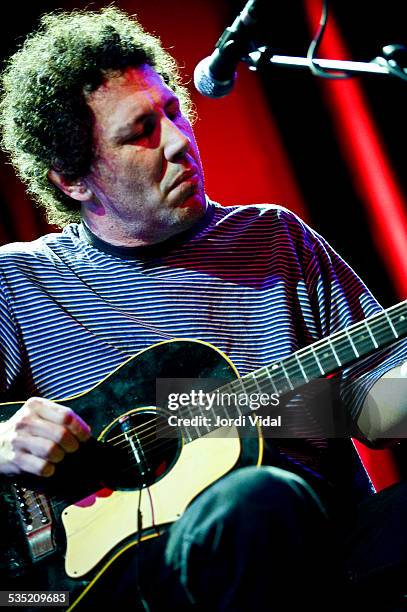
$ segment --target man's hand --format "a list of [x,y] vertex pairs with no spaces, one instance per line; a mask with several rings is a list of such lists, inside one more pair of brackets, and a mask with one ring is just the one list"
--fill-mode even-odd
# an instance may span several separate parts
[[65,453],[75,452],[79,447],[80,442],[86,441],[90,436],[90,427],[75,413],[67,407],[43,398],[32,397],[7,421],[0,424],[0,473],[9,475],[27,473],[47,477],[52,476],[55,471],[55,465],[64,459]]

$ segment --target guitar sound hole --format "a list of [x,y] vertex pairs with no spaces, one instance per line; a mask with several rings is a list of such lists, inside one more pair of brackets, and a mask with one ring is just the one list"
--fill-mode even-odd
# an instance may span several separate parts
[[133,411],[125,415],[115,422],[105,435],[103,441],[109,448],[109,454],[112,462],[108,484],[114,488],[131,489],[149,486],[158,480],[171,469],[178,457],[182,446],[181,438],[174,437],[174,431],[170,432],[172,437],[166,438],[163,434],[168,428],[167,417],[152,409]]

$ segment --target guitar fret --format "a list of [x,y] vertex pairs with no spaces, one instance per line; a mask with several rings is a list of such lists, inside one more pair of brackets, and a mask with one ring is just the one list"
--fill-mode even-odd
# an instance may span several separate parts
[[245,380],[245,386],[246,392],[248,389],[251,393],[256,387],[256,386],[257,385],[253,384],[253,376],[249,375],[246,375]]
[[[205,425],[205,421],[202,425],[196,425],[195,427],[198,437],[202,437],[202,433],[201,429],[202,427],[206,428],[206,432],[207,434],[210,430],[206,424]],[[203,407],[199,406],[199,416],[203,417],[205,416],[203,412],[202,413],[202,408]],[[191,411],[191,409],[189,409],[189,412],[192,418],[193,415]]]
[[366,320],[363,321],[363,322],[371,338],[375,348],[377,349],[378,348],[378,344]]
[[358,356],[359,358],[359,353],[355,345],[349,332],[347,328],[344,329],[344,330],[348,338],[354,352],[357,358]]
[[241,391],[245,394],[246,392],[246,390],[243,384],[243,382],[241,378],[237,378],[234,382],[236,384],[239,386],[240,386]]
[[266,389],[271,385],[272,389],[276,392],[275,386],[268,369],[265,367],[256,372],[257,376],[253,376],[256,382],[257,387],[260,393],[267,392]]
[[323,369],[319,359],[315,350],[313,346],[314,345],[310,345],[311,352],[312,352],[314,356],[318,366],[320,370],[322,375],[325,375],[325,373],[324,369]]
[[282,360],[281,365],[282,369],[285,375],[290,386],[291,390],[294,390],[294,386],[292,384],[289,376],[284,365],[283,361]]
[[245,389],[241,378],[239,377],[233,381],[233,384],[238,384],[236,385],[240,386],[241,390],[243,390],[244,393],[245,391]]
[[[186,427],[182,427],[183,437],[186,438],[185,442],[188,443],[192,442],[193,440],[189,431]],[[200,437],[199,434],[198,437]]]
[[[241,378],[238,378],[234,380],[232,384],[234,386],[237,384],[240,388],[244,395],[245,393],[246,395],[246,390],[243,384],[243,382]],[[243,412],[238,404],[237,404],[233,407],[235,407],[239,415],[239,416],[243,415]],[[230,384],[229,389],[231,386]]]
[[399,334],[399,335],[404,336],[406,332],[407,328],[407,310],[406,305],[407,304],[403,303],[389,309],[388,313],[395,327]]
[[387,311],[384,311],[387,321],[388,321],[393,333],[397,339],[399,336],[399,335],[396,330],[391,320]]
[[301,363],[301,361],[298,356],[296,352],[295,355],[294,353],[297,362],[299,366],[303,376],[306,382],[309,382],[309,379],[305,372],[305,371]]
[[[284,386],[284,380],[280,378],[277,380],[277,376],[282,368],[280,368],[281,364],[280,362],[278,363],[274,363],[271,367],[272,370],[274,370],[274,375],[272,372],[270,375],[270,381],[275,391],[278,395],[285,393],[289,390],[291,390],[291,386],[289,384],[287,389]],[[283,369],[284,379],[288,382],[287,375]],[[281,389],[279,389],[279,383],[281,383]]]
[[258,391],[260,392],[258,393],[262,393],[262,391],[260,387],[256,377],[254,372],[252,375],[252,377],[254,381]]
[[277,386],[276,386],[272,377],[272,375],[270,375],[269,374],[268,379],[272,386],[273,391],[278,394],[278,391]]
[[[273,377],[272,373],[268,373],[268,379],[271,384],[273,389],[275,393],[279,394],[279,391],[273,379]],[[276,363],[274,364],[272,364],[271,369],[275,371],[278,369],[278,364]]]
[[323,371],[325,375],[337,370],[342,364],[338,354],[335,350],[332,344],[329,339],[325,338],[314,345],[314,354],[315,358],[318,358],[319,362],[318,364],[320,372]]
[[224,412],[226,418],[230,418],[230,415],[228,411],[226,406],[222,405],[222,408]]
[[[229,412],[228,411],[223,402],[222,402],[220,406],[219,405],[215,403],[215,406],[212,406],[212,408],[210,410],[213,415],[216,415],[216,410],[213,408],[218,408],[220,414],[220,411],[223,411],[223,416],[227,417],[225,418],[230,418]],[[225,388],[227,389],[232,388],[228,385],[227,384]],[[238,380],[237,378],[236,381]]]
[[243,413],[238,404],[237,403],[234,407],[236,410],[239,416],[241,416]]
[[[202,435],[201,434],[199,427],[196,425],[193,426],[194,428],[198,438]],[[187,408],[187,409],[189,416],[192,420],[193,417],[193,414],[189,405]]]
[[342,364],[338,356],[333,343],[329,338],[327,340],[337,363],[340,368],[342,365]]
[[[195,426],[196,434],[197,434],[197,438],[199,438],[203,435],[210,432],[212,430],[211,429],[204,421],[202,424],[198,425]],[[200,410],[200,416],[204,417],[205,416]],[[202,431],[203,429],[203,433]]]

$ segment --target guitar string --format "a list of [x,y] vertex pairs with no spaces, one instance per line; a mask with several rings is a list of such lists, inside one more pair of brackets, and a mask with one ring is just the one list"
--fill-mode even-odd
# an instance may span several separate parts
[[[148,447],[154,445],[154,451],[149,452],[149,460],[152,460],[157,452],[158,447],[162,455],[165,447],[169,447],[174,445],[174,438],[169,439],[165,438],[159,441],[155,438],[157,416],[147,422],[155,425],[145,429],[145,424],[140,428],[144,435],[142,437],[132,436],[142,443],[142,449],[147,451]],[[127,438],[124,443],[128,448],[128,453],[134,459],[134,453],[132,449],[131,442],[128,438],[129,431],[127,432]],[[127,467],[120,472],[124,473],[132,469],[140,463],[136,460],[129,463]],[[66,501],[61,501],[63,502],[56,501],[53,508],[66,507]],[[113,440],[117,440],[120,436],[116,436],[105,441],[110,444]],[[123,441],[119,442],[115,442],[112,446],[117,446],[122,445],[123,447]],[[145,442],[146,438],[150,438],[154,436],[153,440],[149,442]],[[51,496],[50,500],[58,500],[58,497]],[[147,435],[144,433],[149,430],[152,432]],[[132,429],[135,430],[139,428],[137,427]],[[37,516],[41,513],[38,511]],[[31,515],[35,517],[35,513]]]
[[[178,440],[174,437],[168,438],[164,438],[157,440],[156,435],[156,429],[155,425],[149,428],[150,433],[146,435],[144,430],[144,434],[141,439],[138,435],[133,436],[130,440],[128,438],[124,441],[112,444],[112,446],[122,446],[124,451],[127,445],[128,453],[134,460],[134,453],[132,447],[133,438],[142,444],[142,450],[149,452],[149,462],[151,463],[158,457],[157,449],[163,456],[165,447],[171,448],[177,442],[179,445],[179,435]],[[56,502],[53,507],[56,509],[67,505],[65,501],[59,502],[59,497],[55,496],[49,496],[49,499]],[[139,465],[139,461],[130,461],[126,468],[121,470],[121,475],[131,470],[136,466]],[[43,514],[39,508],[38,512],[32,511],[31,515],[34,519]],[[106,443],[110,443],[114,438],[106,440]],[[146,450],[153,445],[153,451]],[[154,438],[148,442],[145,441],[149,438]],[[148,463],[146,468],[151,469]],[[170,431],[175,431],[172,427]]]
[[[314,367],[317,362],[314,352],[321,347],[314,348],[320,342],[327,342],[329,347],[330,342],[325,338],[315,343],[307,346],[286,357],[282,358],[279,362],[275,362],[267,366],[261,368],[240,378],[235,379],[229,383],[212,392],[220,391],[234,384],[240,384],[244,386],[245,383],[250,382],[250,377],[255,379],[262,375],[266,375],[271,381],[273,385],[273,374],[269,372],[270,368],[274,365],[278,365],[287,361],[284,365],[289,370],[292,366],[290,362],[294,355],[301,359],[301,362],[305,370],[310,364]],[[342,337],[338,338],[338,343],[336,347],[337,352],[342,350],[344,343],[340,347],[340,342],[344,340],[347,348],[349,347],[350,343],[346,330],[339,333],[343,334]],[[389,328],[389,324],[387,321],[386,324],[381,326],[382,330]],[[127,432],[116,436],[118,438],[125,438]],[[302,382],[304,385],[307,381],[301,372]],[[185,408],[185,413],[190,413],[190,405]],[[300,371],[298,366],[294,365],[296,372]],[[182,407],[178,413],[180,415],[183,411]],[[363,320],[365,321],[359,323],[360,325],[364,324],[367,319]],[[341,367],[346,367],[341,364],[341,366],[337,365],[337,369]],[[283,389],[283,393],[285,393],[289,389]],[[322,358],[322,356],[317,353],[317,357]],[[318,378],[322,376],[322,372],[318,377]],[[149,422],[145,423],[145,425],[151,423]],[[377,314],[379,315],[383,313],[382,312]],[[311,350],[310,346],[314,347]],[[140,433],[144,432],[142,429]]]
[[[56,494],[50,495],[42,491],[36,491],[25,487],[31,492],[37,494],[38,492],[46,497],[49,501],[53,502],[52,507],[55,510],[61,508],[63,509],[67,507],[66,499],[61,501],[60,496],[54,495]],[[35,501],[37,507],[30,510],[30,515],[33,520],[43,515],[43,512],[39,506],[38,501]],[[124,474],[140,464],[136,461],[133,461],[128,464],[126,468],[121,470],[120,473]],[[76,501],[68,504],[69,505],[75,505],[87,498],[91,497],[97,493],[96,491]],[[135,486],[132,492],[144,489],[148,490],[151,485],[145,487],[143,482],[142,486],[136,487]],[[160,446],[174,446],[175,439],[168,440],[168,437],[166,440],[166,444]],[[134,454],[132,451],[131,445],[129,443],[129,450],[128,454],[134,458]],[[100,483],[101,488],[110,488],[102,483]]]
[[[138,435],[132,436],[131,440],[127,439],[121,442],[112,444],[112,446],[122,446],[124,451],[127,445],[129,455],[134,459],[134,453],[132,447],[133,438],[142,444],[142,450],[149,452],[150,455],[149,460],[152,462],[158,455],[157,451],[163,455],[165,447],[173,447],[176,437],[167,438],[163,437],[158,441],[156,437],[156,426],[154,425],[143,432],[142,440]],[[139,465],[139,461],[136,460],[129,463],[126,468],[121,470],[121,474],[133,469],[133,467]],[[43,514],[40,508],[37,512],[33,511],[32,510],[31,515],[34,519]],[[60,502],[56,501],[53,508],[58,508],[61,506],[66,506],[66,502]],[[51,501],[59,500],[59,497],[55,496],[47,496]],[[154,430],[146,436],[144,432],[149,430]],[[145,439],[154,437],[152,441],[146,442]],[[106,443],[110,443],[114,438],[106,440]],[[154,448],[151,452],[148,450],[152,445]],[[174,428],[165,428],[174,431]],[[148,422],[156,422],[152,420]]]
[[[105,441],[110,443],[116,440],[120,440],[112,445],[115,446],[126,444],[128,438],[128,434],[135,432],[137,436],[143,435],[152,430],[157,431],[157,421],[159,418],[164,419],[163,411],[158,409],[153,418],[141,424],[131,428],[125,432],[108,439]],[[207,412],[205,403],[198,405],[192,405],[188,407],[183,407],[178,413],[173,415],[175,417],[182,420],[184,414],[188,414],[191,418],[195,416],[205,416],[205,412],[201,412],[203,408]],[[159,426],[160,436],[161,438],[163,433],[175,432],[175,426],[170,425],[167,417],[167,426]],[[195,414],[190,410],[199,411],[199,414]],[[213,429],[207,428],[206,433],[209,433]],[[254,389],[256,388],[253,382],[252,384]],[[234,406],[229,405],[228,407],[233,408]],[[166,417],[171,416],[167,414]]]
[[[315,352],[325,343],[331,348],[332,341],[329,336],[328,338],[323,338],[318,341],[299,350],[267,366],[265,366],[253,372],[236,379],[216,390],[219,391],[235,383],[244,385],[245,382],[250,381],[250,378],[255,378],[265,374],[272,382],[273,374],[269,372],[270,368],[274,365],[278,365],[285,362],[286,369],[290,367],[290,361],[295,356],[299,358],[301,357],[301,362],[303,366],[307,367],[307,358],[312,357],[308,361],[308,365],[312,364],[314,367],[316,362]],[[349,347],[350,343],[348,335],[349,331],[349,327],[339,332],[336,332],[337,350],[341,350],[340,341],[346,340],[346,346]],[[362,328],[370,319],[365,319],[362,321],[354,324],[354,330],[358,327]],[[381,331],[390,327],[390,323],[386,320],[385,324],[380,324]],[[401,303],[389,308],[388,311],[403,306],[405,309],[405,304]],[[374,315],[371,318],[379,317],[383,315],[383,311]],[[118,438],[125,438],[127,432],[116,436]],[[301,373],[304,383],[308,382]],[[341,363],[341,367],[338,363],[336,368],[344,367]],[[185,410],[190,410],[190,406],[186,406]],[[297,372],[298,372],[298,366],[294,366]],[[323,356],[319,355],[319,359]],[[393,340],[396,341],[397,337]],[[183,411],[181,410],[178,414]]]
[[[142,449],[146,451],[149,446],[155,447],[153,451],[149,452],[149,460],[151,464],[153,459],[157,457],[157,449],[160,449],[160,454],[164,454],[165,447],[173,447],[176,441],[179,445],[180,440],[173,437],[171,438],[162,438],[162,440],[157,440],[155,433],[155,426],[148,429],[153,429],[153,431],[147,435],[144,435],[142,439],[137,436],[133,436],[138,442],[142,442]],[[47,497],[51,501],[56,501],[53,505],[54,509],[59,509],[59,507],[66,507],[66,501],[58,501],[61,499],[57,496],[52,495]],[[113,444],[113,446],[123,445],[123,446],[127,446],[129,455],[134,459],[134,454],[131,443],[133,441],[127,439],[124,445],[123,442]],[[122,475],[123,474],[131,470],[136,466],[139,465],[139,461],[135,460],[136,461],[130,461],[126,468],[121,470]],[[31,515],[34,519],[43,514],[39,508],[38,511],[32,510]],[[146,438],[150,438],[155,437],[152,441],[144,443]],[[107,444],[111,442],[113,438],[106,440]],[[151,469],[148,463],[146,468]],[[90,497],[92,494],[85,497]]]
[[[258,377],[263,373],[267,375],[271,380],[273,385],[272,378],[272,374],[270,375],[267,370],[272,366],[265,366],[261,368],[254,373],[249,374],[239,379],[237,379],[226,385],[226,387],[230,387],[233,382],[236,384],[236,380],[237,382],[244,386],[244,382],[246,382],[256,373]],[[315,344],[310,346],[314,346],[314,348],[312,351],[309,346],[303,348],[293,354],[298,355],[303,352],[303,360],[312,355],[312,363],[315,364],[315,356],[313,352],[317,349],[315,349]],[[144,426],[140,428],[140,435],[146,430],[145,425],[155,422],[155,418],[142,425]],[[343,332],[342,330],[343,337],[339,338],[339,335],[338,338],[340,340],[344,340],[346,337],[347,341],[346,343],[348,346],[349,342],[346,335],[347,333],[345,329]],[[115,437],[118,439],[123,438],[125,443],[126,435],[130,432],[126,432]],[[389,324],[386,320],[386,325],[382,325],[382,329],[389,328]],[[362,326],[368,320],[366,319],[363,321],[356,324]],[[186,407],[185,410],[188,410],[189,414],[191,414],[190,407]],[[373,316],[378,316],[383,315],[383,312],[381,312]],[[392,308],[400,307],[400,305],[396,305]],[[322,339],[320,342],[326,341],[326,339]],[[139,427],[137,427],[129,431],[133,431]],[[280,362],[285,360],[287,358],[283,358]],[[225,387],[223,385],[218,391]],[[305,362],[302,364],[306,366]],[[181,410],[178,414],[179,414],[183,411]],[[178,418],[182,418],[181,416]],[[289,356],[292,357],[292,355]]]
[[[115,440],[119,440],[118,442],[114,442],[111,446],[119,447],[128,444],[128,434],[135,432],[134,438],[141,442],[145,439],[154,435],[157,439],[157,428],[159,432],[159,438],[165,438],[165,433],[172,433],[176,430],[175,426],[170,425],[167,418],[167,425],[160,425],[156,422],[164,418],[161,411],[157,409],[157,414],[151,419],[126,431],[126,432],[115,436],[111,438],[106,439],[106,443],[111,443]],[[199,406],[185,407],[185,411],[188,410],[189,417],[200,416],[205,417],[205,413],[201,412],[204,406],[200,405]],[[206,426],[202,434],[201,432],[202,425],[196,425],[195,428],[200,435],[204,435],[219,428]],[[199,414],[193,414],[190,408],[199,409]],[[182,420],[182,416],[173,415]],[[229,405],[228,408],[236,408],[236,407]],[[253,389],[256,388],[253,382]]]
[[[128,442],[128,433],[140,429],[140,433],[145,434],[145,432],[156,428],[156,423],[157,417],[155,417],[141,426],[138,426],[124,433],[107,440],[107,442],[113,442],[111,440],[123,438],[125,439],[113,445],[114,446],[122,445],[127,443],[130,452],[134,458],[134,454],[132,451],[131,443]],[[325,341],[329,345],[332,341],[325,339],[318,341],[318,342],[304,348],[289,356],[288,359],[294,355],[302,354],[303,365],[306,366],[305,360],[309,357],[312,357],[312,364],[314,365],[316,361],[314,351],[316,351],[315,345],[319,343],[321,344]],[[258,377],[262,373],[267,374],[270,379],[271,377],[268,372],[269,366],[265,366],[255,372],[239,379],[232,380],[232,384],[238,382],[243,386],[243,381],[247,382],[253,374],[257,374]],[[337,349],[340,350],[338,346],[341,341],[346,340],[346,346],[350,344],[349,338],[347,336],[349,330],[345,328],[345,330],[339,334],[336,339],[337,341]],[[158,447],[165,447],[166,445],[173,444],[173,438],[170,442],[163,440],[164,441],[155,445],[157,450]],[[389,328],[389,323],[387,320],[385,325],[381,324],[377,327],[381,327],[380,331]],[[134,465],[138,465],[138,461],[136,461],[123,471],[131,470]],[[66,502],[57,502],[54,507],[66,505]],[[358,323],[358,327],[362,328],[362,325],[365,325],[367,320]],[[60,499],[54,496],[51,496],[47,499],[53,500]],[[185,412],[187,409],[190,415],[191,407],[185,407]],[[143,448],[147,448],[152,443],[147,443]],[[151,423],[155,424],[146,428],[145,426]],[[144,438],[150,437],[155,434],[149,434]],[[230,387],[231,382],[225,386]],[[384,313],[380,312],[377,316],[379,316]],[[285,360],[287,358],[283,358],[280,362]],[[174,431],[172,427],[170,431]],[[42,513],[40,511],[37,516]],[[179,414],[183,411],[181,410],[178,414]],[[219,390],[223,388],[222,386]]]
[[[63,500],[61,502],[60,497],[53,495],[47,495],[45,494],[48,500],[54,502],[52,506],[54,510],[67,508],[67,502]],[[161,454],[163,454],[163,448],[166,446],[171,447],[175,445],[176,439],[173,438],[169,440],[168,438],[160,442],[159,446],[161,447]],[[30,514],[33,520],[43,515],[43,513],[37,501],[37,508],[31,510]],[[121,475],[131,470],[140,463],[137,461],[131,461],[126,468],[121,470]],[[74,505],[95,494],[96,493],[91,493],[82,499],[68,505]],[[151,485],[135,488],[132,492],[144,489],[149,490]],[[134,460],[134,455],[130,442],[128,445],[129,452],[128,453]],[[178,438],[177,442],[179,445],[180,441]],[[155,453],[151,453],[152,457]],[[150,469],[148,465],[146,466]]]
[[[140,436],[132,436],[142,443],[142,449],[147,450],[149,446],[153,445],[156,453],[158,448],[160,448],[161,454],[166,446],[172,446],[174,443],[174,439],[163,438],[162,440],[158,441],[155,436],[157,420],[158,414],[153,417],[154,418],[141,425],[135,427],[122,434],[107,439],[105,443],[110,443],[119,440],[119,442],[114,442],[113,446],[127,446],[129,450],[129,454],[134,458],[134,452],[132,451],[131,442],[128,435],[130,432],[139,430],[142,435]],[[138,464],[137,460],[129,463],[128,467],[121,472],[124,473],[130,470]],[[54,508],[66,507],[66,502],[62,501],[62,502],[57,501],[54,505]],[[145,443],[145,440],[154,436],[154,440]],[[59,498],[52,496],[51,495],[50,500],[58,500]],[[152,460],[155,453],[151,451],[150,455]],[[184,409],[190,411],[190,406]],[[35,518],[35,512],[31,514]],[[37,514],[37,517],[40,513],[40,510]],[[149,430],[150,434],[146,435]],[[170,431],[174,431],[173,427]],[[168,427],[163,429],[170,429]],[[123,441],[119,439],[124,438]],[[145,425],[151,425],[148,427]]]
[[[142,449],[146,451],[149,446],[153,446],[154,450],[150,452],[149,460],[152,461],[157,455],[158,447],[163,455],[165,447],[169,447],[174,446],[175,437],[170,438],[172,439],[164,438],[158,441],[155,435],[156,431],[155,425],[146,429],[149,430],[154,430],[147,435],[143,435],[141,439],[137,436],[132,436],[137,439],[137,441],[142,443]],[[59,507],[66,507],[66,501],[58,501],[60,498],[56,496],[47,496],[52,501],[56,500],[53,505],[54,509],[59,509]],[[127,439],[124,441],[124,445],[128,447],[128,453],[134,459],[134,453],[131,444],[132,440]],[[120,472],[124,473],[130,470],[135,466],[139,465],[139,462],[136,460],[129,463],[127,467]],[[34,519],[42,515],[41,509],[38,509],[36,513],[35,509],[30,512],[33,519]],[[153,437],[155,438],[149,442],[145,443],[145,439]],[[118,443],[114,443],[113,446],[123,445],[123,441]],[[106,442],[109,443],[116,438],[107,439]],[[149,421],[150,422],[156,422],[156,418]],[[144,427],[143,434],[146,430]],[[173,427],[170,431],[174,431]]]

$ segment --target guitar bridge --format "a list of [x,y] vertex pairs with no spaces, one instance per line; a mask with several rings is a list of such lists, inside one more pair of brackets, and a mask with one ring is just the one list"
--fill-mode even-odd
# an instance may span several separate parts
[[12,488],[16,501],[17,511],[23,527],[27,542],[29,553],[33,562],[38,561],[46,555],[56,550],[56,546],[53,539],[53,519],[50,504],[46,496],[22,486],[17,483],[13,483]]

